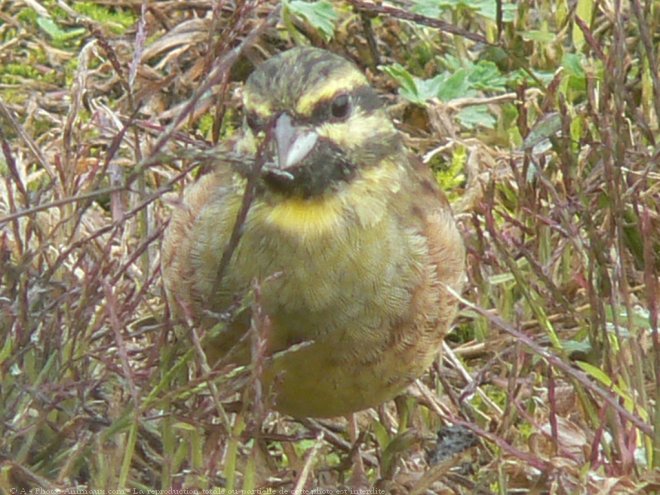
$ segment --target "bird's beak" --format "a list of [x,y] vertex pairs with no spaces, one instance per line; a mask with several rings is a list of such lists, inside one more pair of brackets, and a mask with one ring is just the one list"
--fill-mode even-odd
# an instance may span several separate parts
[[277,118],[275,125],[274,133],[277,149],[278,165],[279,169],[285,171],[295,166],[305,159],[315,146],[318,140],[318,134],[310,130],[295,126],[290,116],[284,113]]

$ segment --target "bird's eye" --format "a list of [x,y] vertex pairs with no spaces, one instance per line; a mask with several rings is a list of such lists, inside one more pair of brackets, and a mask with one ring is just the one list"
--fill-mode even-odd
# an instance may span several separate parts
[[331,114],[334,119],[342,120],[348,117],[351,109],[351,105],[349,96],[345,94],[342,94],[336,97],[335,97],[331,104],[331,109],[330,107]]

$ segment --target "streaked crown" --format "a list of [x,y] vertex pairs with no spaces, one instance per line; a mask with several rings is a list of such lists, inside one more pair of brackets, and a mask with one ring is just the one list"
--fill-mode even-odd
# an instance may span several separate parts
[[299,47],[284,52],[259,65],[248,79],[244,92],[244,105],[248,124],[255,134],[270,129],[268,137],[273,143],[273,160],[263,171],[265,185],[285,194],[306,197],[316,196],[355,178],[363,168],[378,165],[383,158],[394,155],[400,148],[399,136],[383,109],[381,100],[359,68],[349,61],[328,51],[310,47]]

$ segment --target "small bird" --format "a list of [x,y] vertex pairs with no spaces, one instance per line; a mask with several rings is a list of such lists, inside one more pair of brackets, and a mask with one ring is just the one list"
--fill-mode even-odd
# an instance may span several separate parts
[[[259,285],[259,306],[269,321],[262,383],[273,399],[273,408],[296,417],[327,417],[345,415],[391,400],[430,366],[456,313],[457,304],[447,288],[460,292],[464,276],[465,250],[449,205],[428,168],[407,149],[378,96],[358,67],[344,58],[323,49],[299,46],[275,56],[258,66],[246,81],[243,95],[246,141],[254,154],[263,154],[263,165],[254,179],[253,167],[221,163],[187,189],[182,200],[174,210],[162,244],[162,270],[166,294],[175,313],[203,329],[209,329],[254,287],[255,280]],[[211,363],[220,358],[239,364],[250,363],[251,308],[239,310],[205,349]],[[220,266],[251,179],[254,195],[240,229],[239,239],[225,268]]]

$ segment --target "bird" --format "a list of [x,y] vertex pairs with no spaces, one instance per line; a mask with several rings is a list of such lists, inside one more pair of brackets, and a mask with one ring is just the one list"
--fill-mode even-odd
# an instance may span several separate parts
[[[243,87],[244,136],[241,147],[246,158],[238,163],[218,161],[207,174],[188,187],[174,207],[162,241],[161,264],[166,297],[175,316],[205,331],[220,323],[223,329],[203,345],[210,364],[223,361],[249,365],[254,350],[246,336],[254,322],[256,308],[268,318],[261,380],[275,410],[294,417],[341,417],[381,404],[398,395],[432,365],[457,312],[457,302],[452,292],[461,292],[465,276],[465,247],[448,202],[429,168],[409,150],[386,110],[385,103],[356,64],[332,51],[306,46],[287,49],[256,66]],[[258,304],[241,303],[259,286]],[[245,214],[241,217],[246,191],[251,188],[252,196]],[[236,231],[236,241],[229,258],[222,261]]]

